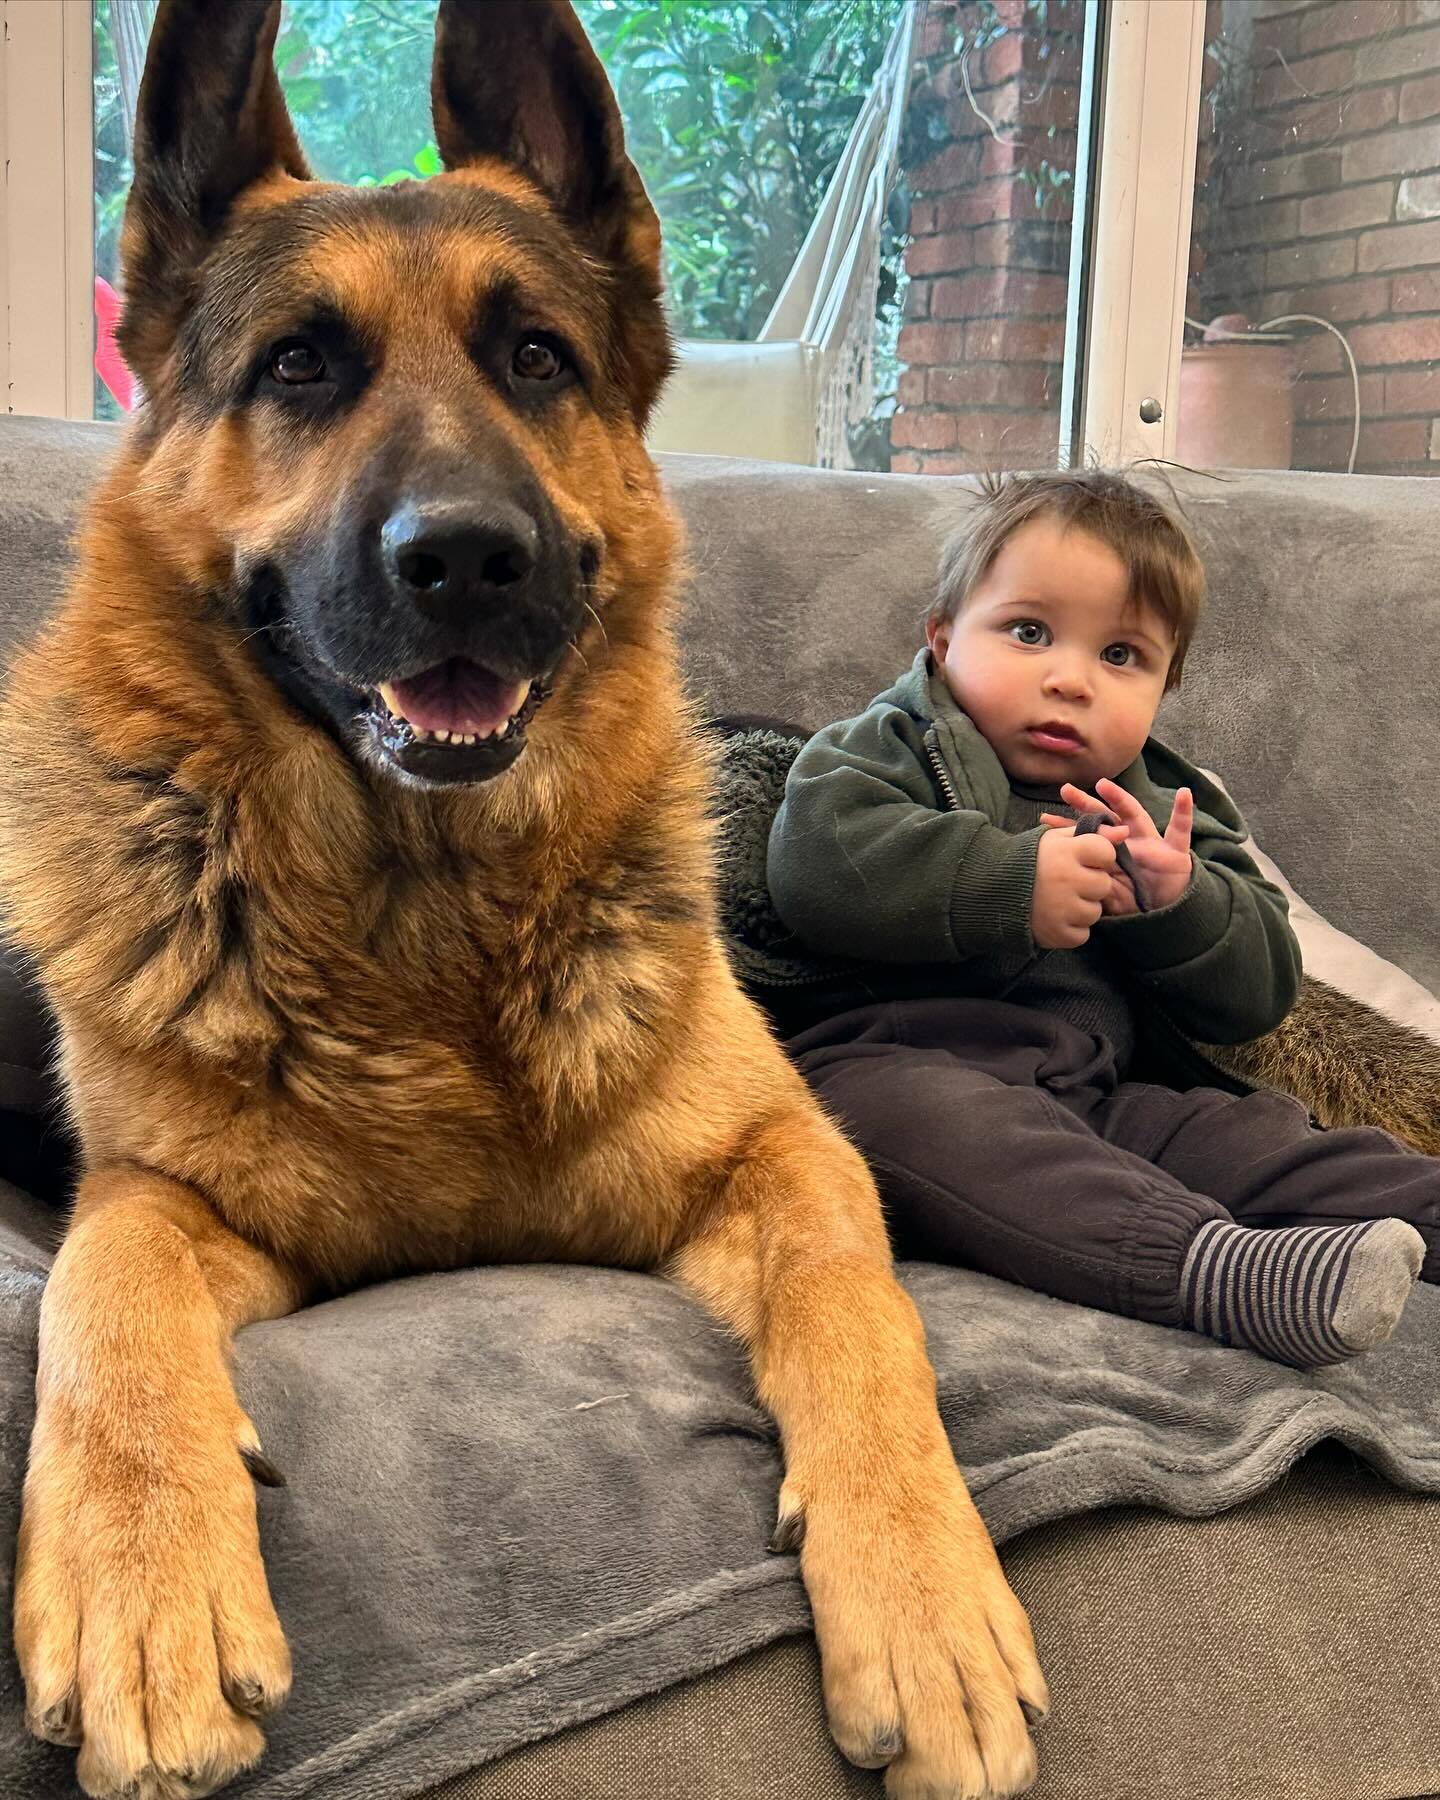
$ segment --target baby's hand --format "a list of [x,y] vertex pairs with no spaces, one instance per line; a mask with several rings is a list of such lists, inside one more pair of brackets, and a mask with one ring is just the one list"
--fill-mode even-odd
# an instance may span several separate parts
[[[1065,803],[1079,811],[1108,813],[1120,819],[1119,828],[1100,828],[1110,836],[1119,831],[1137,872],[1148,910],[1157,910],[1178,901],[1189,887],[1193,872],[1191,848],[1194,809],[1192,792],[1187,788],[1179,790],[1163,837],[1143,805],[1118,784],[1103,778],[1095,784],[1098,798],[1069,783],[1060,790]],[[1137,911],[1132,886],[1118,871],[1102,908],[1109,917]]]
[[[1110,836],[1099,833],[1076,837],[1072,823],[1046,832],[1038,846],[1035,884],[1031,912],[1031,931],[1036,944],[1045,949],[1073,949],[1084,945],[1103,910],[1105,899],[1110,892],[1115,868],[1115,845]],[[1113,834],[1123,830],[1117,827],[1101,827],[1101,832]]]

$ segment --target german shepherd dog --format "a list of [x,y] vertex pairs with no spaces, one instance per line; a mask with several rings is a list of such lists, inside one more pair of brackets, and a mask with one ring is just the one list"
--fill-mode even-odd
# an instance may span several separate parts
[[420,184],[356,191],[310,179],[272,68],[280,0],[164,0],[148,54],[125,227],[123,349],[146,399],[82,530],[77,570],[60,615],[16,667],[5,708],[0,890],[60,1022],[62,1070],[83,1153],[75,1210],[44,1297],[36,1412],[17,1567],[16,1632],[33,1731],[78,1749],[79,1784],[107,1800],[208,1795],[261,1756],[261,1719],[286,1698],[291,1666],[260,1556],[252,1479],[274,1478],[226,1367],[231,1333],[363,1282],[484,1261],[553,1259],[661,1270],[678,1279],[742,1339],[785,1448],[776,1542],[801,1549],[835,1740],[900,1796],[1010,1796],[1034,1778],[1027,1718],[1047,1703],[1031,1636],[948,1449],[916,1310],[896,1282],[873,1182],[737,989],[716,930],[703,756],[682,704],[672,626],[679,539],[641,435],[669,362],[656,217],[629,159],[611,89],[566,0],[442,0],[432,103],[445,173]]

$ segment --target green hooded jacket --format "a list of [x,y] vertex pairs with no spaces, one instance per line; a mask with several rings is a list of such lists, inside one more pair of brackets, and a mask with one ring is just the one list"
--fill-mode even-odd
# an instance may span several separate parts
[[[767,877],[776,912],[811,951],[868,964],[934,964],[943,991],[995,996],[1044,953],[1033,941],[1030,918],[1041,826],[1014,834],[1002,828],[1013,792],[998,757],[920,652],[911,668],[859,716],[827,726],[805,744],[790,771],[769,839]],[[1165,829],[1179,787],[1194,792],[1193,880],[1183,897],[1161,910],[1098,920],[1089,940],[1123,976],[1140,1027],[1157,1022],[1166,1036],[1214,1044],[1245,1042],[1274,1028],[1295,1003],[1301,960],[1283,896],[1241,849],[1246,826],[1226,794],[1177,754],[1151,738],[1136,761],[1115,778]]]

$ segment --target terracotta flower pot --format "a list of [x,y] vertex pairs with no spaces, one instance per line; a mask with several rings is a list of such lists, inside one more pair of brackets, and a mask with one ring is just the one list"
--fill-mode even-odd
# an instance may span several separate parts
[[1295,365],[1291,344],[1258,338],[1252,342],[1216,342],[1183,350],[1176,454],[1179,461],[1193,467],[1290,468],[1293,451]]

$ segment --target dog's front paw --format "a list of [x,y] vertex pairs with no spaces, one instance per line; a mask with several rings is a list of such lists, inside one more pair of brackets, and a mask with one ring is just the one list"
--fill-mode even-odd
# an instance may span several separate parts
[[212,1793],[258,1759],[264,1744],[256,1719],[283,1702],[290,1685],[290,1656],[270,1599],[259,1551],[252,1481],[239,1452],[254,1430],[229,1407],[209,1428],[192,1419],[168,1466],[157,1466],[138,1443],[128,1447],[113,1431],[97,1432],[68,1410],[53,1405],[40,1409],[27,1480],[17,1563],[15,1623],[30,1729],[49,1742],[79,1746],[78,1775],[83,1791],[99,1800],[190,1800]]
[[905,1480],[880,1481],[865,1491],[790,1493],[782,1497],[782,1519],[804,1505],[802,1564],[820,1645],[826,1703],[833,1735],[845,1756],[864,1768],[887,1767],[886,1790],[893,1800],[995,1800],[1024,1792],[1035,1779],[1036,1762],[1026,1720],[1042,1718],[1049,1702],[1026,1615],[1006,1582],[990,1540],[947,1453],[945,1461]]

